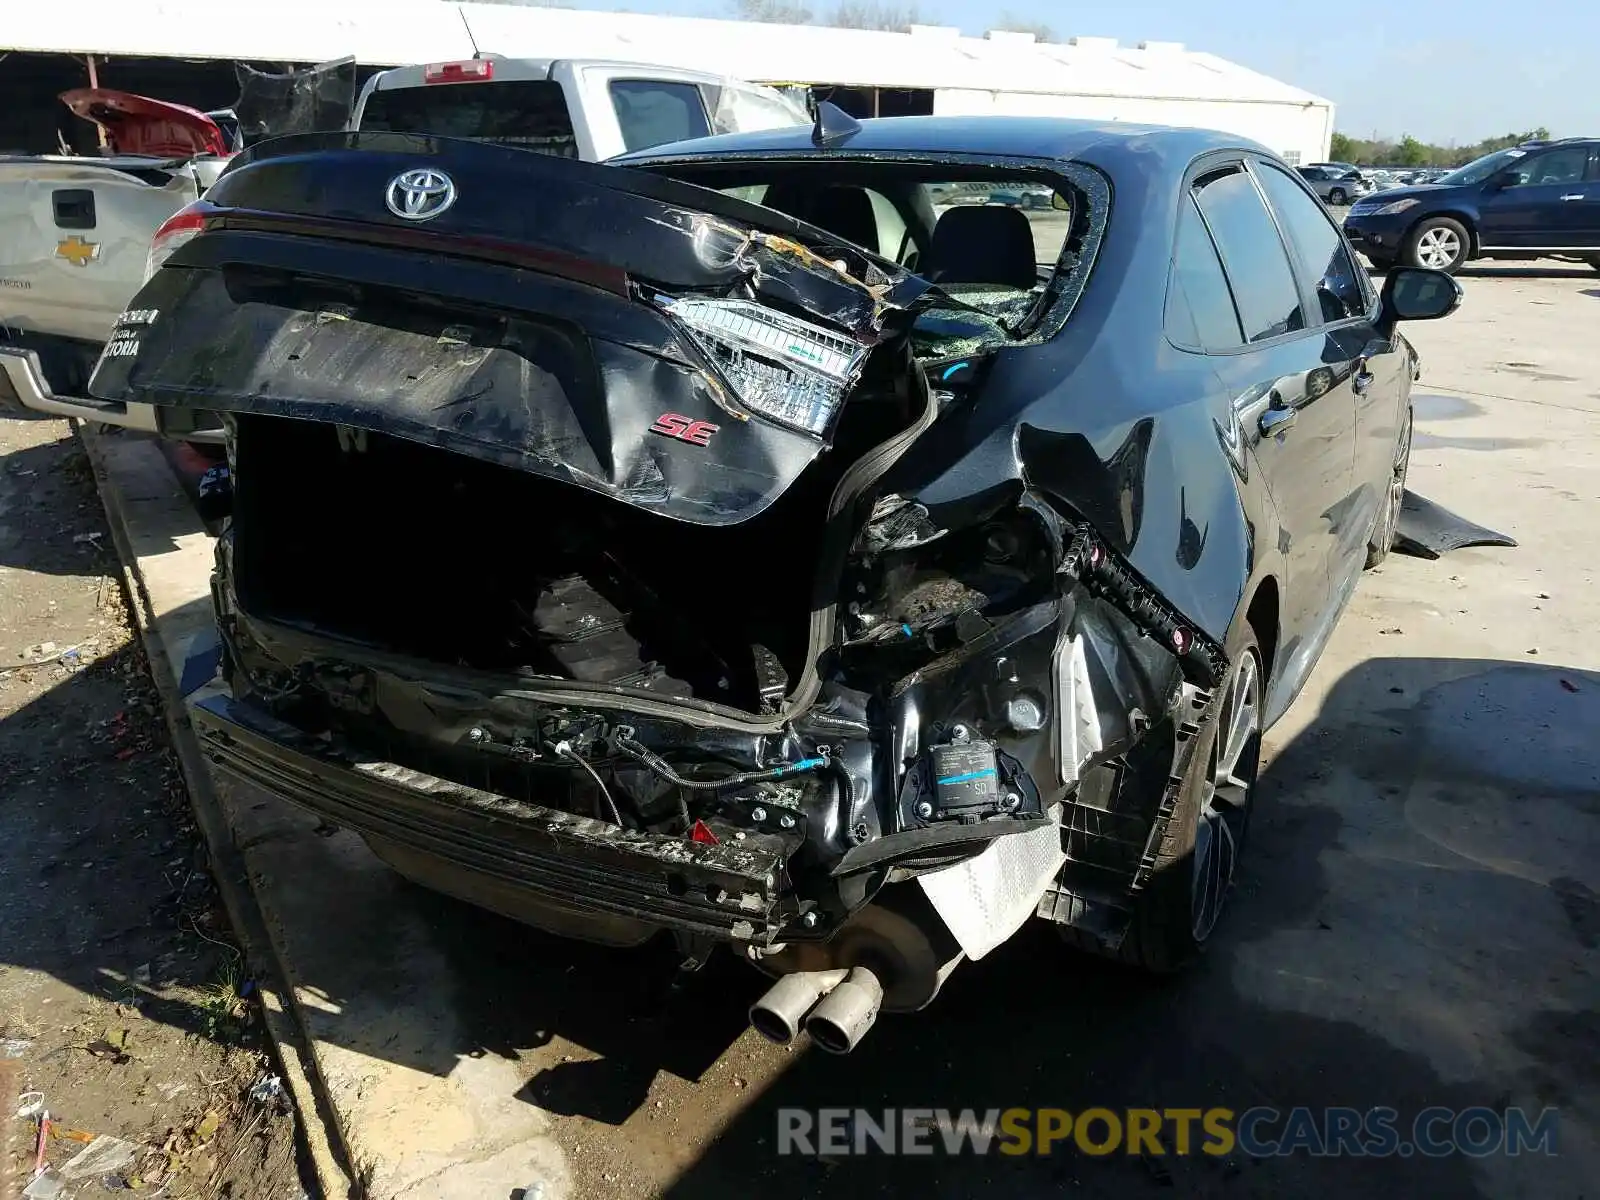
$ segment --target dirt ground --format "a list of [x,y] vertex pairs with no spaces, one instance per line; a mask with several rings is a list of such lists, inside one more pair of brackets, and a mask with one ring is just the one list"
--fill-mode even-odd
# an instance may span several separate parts
[[[280,1091],[253,1000],[253,984],[222,914],[137,636],[129,625],[117,562],[87,458],[66,422],[0,420],[0,977],[0,1119],[11,1186],[46,1196],[64,1168],[62,1197],[128,1190],[167,1196],[294,1200],[311,1192],[301,1181],[294,1113]],[[99,1134],[128,1143],[102,1142],[105,1167],[88,1173],[68,1165]],[[50,1178],[33,1181],[40,1143],[40,1108],[49,1114],[42,1154]]]

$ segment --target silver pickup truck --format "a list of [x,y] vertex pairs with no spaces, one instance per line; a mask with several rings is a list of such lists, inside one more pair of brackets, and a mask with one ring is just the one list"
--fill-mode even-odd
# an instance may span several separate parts
[[[177,428],[173,412],[93,400],[84,386],[129,298],[199,221],[188,209],[224,169],[233,146],[212,114],[122,93],[84,89],[62,96],[74,112],[102,126],[111,157],[0,156],[0,412],[51,414],[131,427],[204,442],[216,436],[205,420]],[[376,73],[364,85],[348,123],[350,129],[436,134],[522,146],[533,151],[594,161],[655,145],[721,133],[809,124],[804,106],[772,89],[702,72],[639,63],[514,59],[482,54],[474,59],[403,67]]]

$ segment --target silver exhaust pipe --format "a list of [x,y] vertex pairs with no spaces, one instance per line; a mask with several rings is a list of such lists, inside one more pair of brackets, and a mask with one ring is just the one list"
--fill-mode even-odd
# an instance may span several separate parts
[[788,1045],[797,1037],[806,1014],[825,996],[845,981],[850,972],[844,969],[816,971],[795,971],[783,976],[750,1007],[749,1022],[758,1033],[779,1045]]
[[831,988],[804,1020],[804,1028],[814,1042],[825,1051],[841,1055],[851,1052],[874,1024],[883,1000],[883,987],[876,975],[868,968],[858,966],[850,969],[846,978]]

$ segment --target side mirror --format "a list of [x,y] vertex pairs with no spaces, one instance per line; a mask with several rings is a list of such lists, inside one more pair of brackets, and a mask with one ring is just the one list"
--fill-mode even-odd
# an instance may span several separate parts
[[1523,180],[1522,172],[1513,169],[1509,169],[1492,176],[1488,183],[1489,190],[1497,191],[1520,185]]
[[1400,321],[1440,319],[1453,313],[1463,298],[1462,288],[1454,278],[1442,271],[1418,268],[1395,268],[1385,278],[1381,296],[1383,323],[1390,324]]

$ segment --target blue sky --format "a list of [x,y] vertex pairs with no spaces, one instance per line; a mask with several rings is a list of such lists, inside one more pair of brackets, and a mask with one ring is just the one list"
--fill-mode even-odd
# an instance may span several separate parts
[[[1332,99],[1337,104],[1336,127],[1354,136],[1411,134],[1427,141],[1472,143],[1484,137],[1545,125],[1556,135],[1600,134],[1600,89],[1596,85],[1600,39],[1600,0],[1392,0],[1388,3],[1308,3],[1300,0],[1125,0],[1090,6],[1034,0],[917,0],[923,19],[979,34],[1004,11],[1048,23],[1060,38],[1076,34],[1116,37],[1128,44],[1146,40],[1176,41],[1227,58]],[[727,16],[730,5],[720,0],[571,0],[572,6],[707,16]],[[834,0],[810,0],[814,9],[830,9]]]

